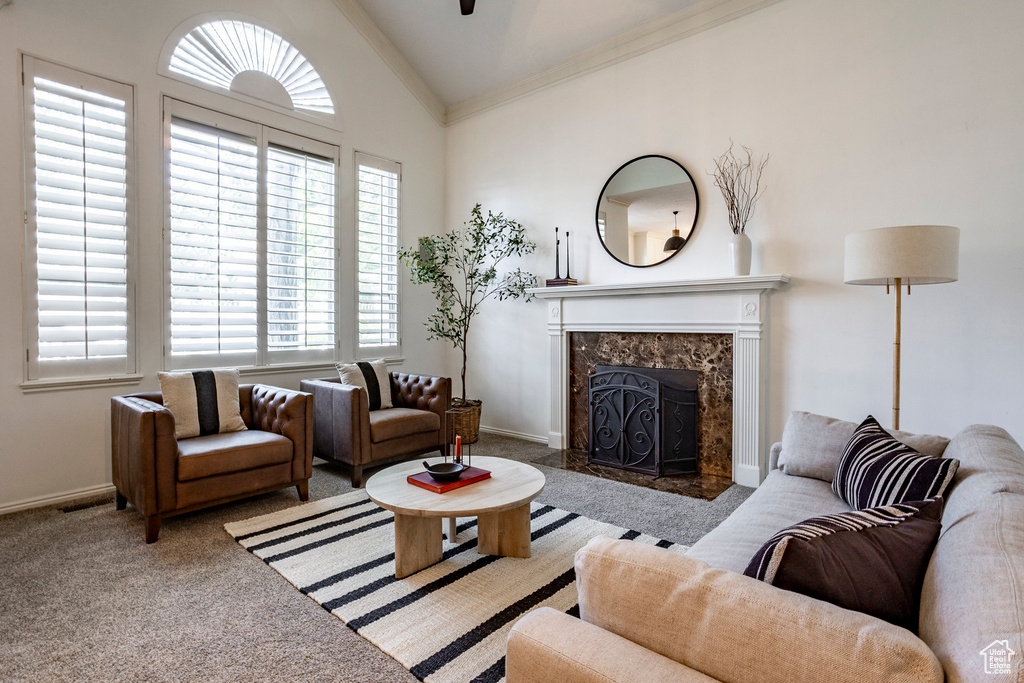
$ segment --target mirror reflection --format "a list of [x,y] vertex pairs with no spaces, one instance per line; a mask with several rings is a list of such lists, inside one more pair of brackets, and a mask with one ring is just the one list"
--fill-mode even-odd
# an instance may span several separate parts
[[649,155],[634,159],[620,167],[606,182],[599,199],[596,218],[598,234],[606,250],[619,261],[635,267],[644,267],[658,264],[673,256],[688,243],[697,219],[699,202],[692,178],[683,166],[670,158],[659,155]]

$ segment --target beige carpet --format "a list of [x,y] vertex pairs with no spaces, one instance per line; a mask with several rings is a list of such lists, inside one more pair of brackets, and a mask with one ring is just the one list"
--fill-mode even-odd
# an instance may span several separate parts
[[[416,682],[414,675],[282,579],[273,568],[255,559],[224,531],[224,524],[298,506],[296,490],[290,489],[166,519],[158,544],[146,545],[144,517],[131,507],[117,512],[110,497],[98,507],[55,506],[0,516],[0,681],[51,683],[55,681],[197,682],[279,681],[377,683]],[[710,502],[541,466],[548,483],[536,501],[689,545],[724,519],[753,490],[736,486]],[[473,455],[497,455],[527,463],[550,451],[545,445],[483,433]],[[310,499],[317,501],[353,491],[343,469],[316,460],[310,486]]]
[[685,552],[685,547],[536,502],[531,507],[531,558],[525,559],[480,555],[477,551],[476,518],[461,519],[454,543],[445,539],[443,561],[402,580],[394,578],[394,515],[371,502],[362,490],[224,526],[230,535],[310,598],[427,683],[493,683],[504,680],[505,642],[512,625],[524,614],[542,605],[577,615],[577,595],[573,565],[575,552],[596,535],[608,535]]

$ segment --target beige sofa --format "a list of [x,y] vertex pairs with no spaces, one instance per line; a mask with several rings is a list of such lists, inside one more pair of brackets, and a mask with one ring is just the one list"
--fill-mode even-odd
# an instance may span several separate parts
[[[729,682],[874,681],[1024,682],[1024,452],[1002,428],[978,425],[968,427],[951,440],[896,434],[921,450],[959,459],[961,464],[944,509],[942,532],[924,579],[919,635],[875,618],[766,584],[740,574],[759,547],[777,531],[808,518],[850,509],[829,488],[843,446],[856,425],[804,413],[793,413],[782,442],[771,448],[770,473],[762,484],[727,520],[682,555],[632,542],[599,537],[577,553],[576,564],[581,620],[547,608],[532,612],[517,623],[508,638],[507,677],[508,683],[598,681],[725,681]],[[1014,654],[1006,675],[986,675],[984,650],[997,641],[1005,641]]]

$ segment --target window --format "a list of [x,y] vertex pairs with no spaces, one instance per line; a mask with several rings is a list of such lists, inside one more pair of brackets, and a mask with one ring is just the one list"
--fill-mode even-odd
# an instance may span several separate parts
[[275,351],[310,349],[333,349],[335,337],[334,321],[335,299],[334,192],[335,180],[333,161],[278,147],[268,147],[267,207],[269,228],[267,242],[268,276],[268,350]]
[[28,380],[126,375],[135,371],[130,250],[133,228],[132,87],[25,56],[24,61],[26,172],[26,359]]
[[400,164],[357,153],[358,186],[358,344],[362,355],[385,355],[398,353],[400,342],[398,322],[398,241]]
[[333,103],[324,83],[314,67],[299,51],[280,36],[261,26],[238,20],[218,20],[204,23],[194,28],[176,44],[166,64],[166,75],[187,80],[220,90],[234,92],[285,108],[325,115],[334,115]]
[[329,361],[335,357],[336,264],[335,231],[336,147],[168,99],[165,108],[169,134],[168,165],[169,337],[167,367],[176,368],[217,365],[260,366],[284,363]]
[[258,217],[257,144],[255,139],[222,132],[178,119],[171,119],[170,163],[171,353],[175,357],[196,354],[219,354],[232,364],[255,365],[258,342],[258,235]]

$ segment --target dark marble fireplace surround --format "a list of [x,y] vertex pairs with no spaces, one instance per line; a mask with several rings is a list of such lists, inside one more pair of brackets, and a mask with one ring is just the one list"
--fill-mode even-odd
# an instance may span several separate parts
[[573,332],[569,336],[569,410],[570,448],[585,451],[588,447],[588,379],[598,364],[698,370],[698,476],[732,478],[733,383],[733,335],[715,333]]

